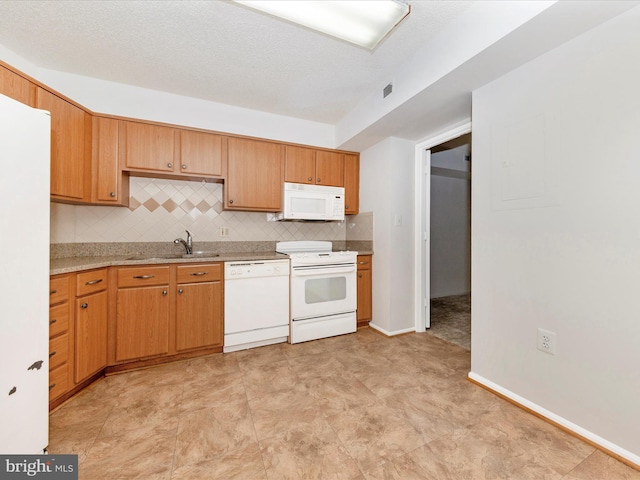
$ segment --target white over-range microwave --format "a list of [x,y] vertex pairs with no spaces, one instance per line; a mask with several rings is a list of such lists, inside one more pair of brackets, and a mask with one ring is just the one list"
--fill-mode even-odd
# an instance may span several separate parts
[[275,215],[276,220],[305,220],[328,221],[337,221],[344,220],[344,197],[345,193],[343,187],[302,184],[284,182],[283,195],[283,211]]

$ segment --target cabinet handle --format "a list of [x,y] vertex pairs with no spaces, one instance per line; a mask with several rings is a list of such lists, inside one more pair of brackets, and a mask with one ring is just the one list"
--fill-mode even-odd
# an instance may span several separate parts
[[138,276],[133,276],[134,279],[150,279],[155,277],[155,275],[136,275]]
[[56,323],[57,321],[57,319],[53,319],[51,320],[50,321],[50,325],[52,325]]
[[88,303],[83,303],[80,305],[82,309],[87,309],[88,307]]
[[229,202],[229,204],[233,204],[234,203],[233,199],[230,199]]
[[52,390],[54,387],[55,389],[56,383],[54,383],[49,385],[49,390]]
[[181,167],[183,169],[187,169],[187,165],[186,164],[182,164]]
[[58,351],[54,351],[49,354],[49,358],[51,358],[58,353],[56,352]]
[[162,291],[162,296],[166,296],[167,295],[167,291],[165,290]]
[[358,264],[363,265],[370,263],[367,261],[358,261]]
[[50,291],[50,295],[56,294],[57,293],[57,289],[52,290]]
[[111,198],[112,196],[112,198],[116,196],[116,193],[114,192],[110,192],[109,196],[110,195]]
[[104,280],[102,279],[98,279],[94,280],[85,282],[85,285],[90,286],[90,285],[94,285],[102,282]]
[[308,181],[312,181],[312,177],[308,177]]
[[210,272],[193,272],[195,273],[191,273],[190,275],[195,276],[203,276],[208,274]]
[[168,164],[167,162],[167,167],[169,168],[173,168],[173,165],[170,161]]
[[178,294],[182,294],[183,293],[183,289],[179,289],[178,292]]

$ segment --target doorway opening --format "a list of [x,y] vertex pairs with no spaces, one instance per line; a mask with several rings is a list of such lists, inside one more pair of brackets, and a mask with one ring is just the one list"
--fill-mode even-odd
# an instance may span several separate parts
[[428,333],[470,350],[471,346],[471,134],[468,133],[430,148],[430,170],[427,174],[430,188],[429,202],[425,202],[425,210],[429,210],[429,236],[430,240],[429,257],[429,282],[430,323]]

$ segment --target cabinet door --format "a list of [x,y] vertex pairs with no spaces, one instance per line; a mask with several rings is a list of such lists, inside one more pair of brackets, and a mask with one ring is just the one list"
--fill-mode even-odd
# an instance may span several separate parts
[[122,145],[121,150],[124,160],[124,166],[129,169],[143,170],[161,172],[174,172],[174,150],[175,144],[174,133],[174,128],[127,121],[120,121],[120,133]]
[[316,151],[311,149],[286,145],[285,150],[285,172],[284,181],[294,183],[311,184],[315,184],[315,163]]
[[371,259],[371,255],[359,255],[357,258],[358,263],[357,278],[357,320],[359,326],[367,324],[372,318],[372,280]]
[[189,175],[193,174],[222,177],[223,156],[226,145],[226,137],[209,133],[180,130],[179,166],[176,170],[183,174]]
[[128,206],[129,196],[129,177],[123,173],[119,165],[119,121],[114,119],[99,117],[93,117],[92,140],[92,162],[93,168],[92,203],[98,203],[112,205]]
[[276,143],[237,138],[228,138],[227,176],[225,188],[225,208],[243,210],[281,211],[282,201],[284,146]]
[[357,214],[359,211],[359,156],[351,154],[344,154],[344,170],[345,206],[345,214]]
[[[89,202],[90,174],[90,159],[89,152],[85,150],[86,135],[90,131],[90,116],[83,110],[43,89],[38,86],[37,91],[37,108],[49,111],[51,116],[51,195],[53,199]],[[88,121],[89,128],[85,128]]]
[[5,67],[0,65],[0,93],[27,105],[31,106],[35,106],[36,86],[28,80]]
[[76,299],[75,350],[75,383],[78,383],[107,366],[107,291],[97,293]]
[[116,361],[136,359],[165,354],[169,352],[169,340],[170,306],[168,291],[168,285],[160,286],[124,289],[119,289],[117,293],[116,308]]
[[335,186],[344,187],[344,155],[341,153],[322,151],[316,151],[316,184],[331,186]]
[[189,284],[182,284],[177,286],[176,311],[176,350],[179,351],[208,346],[221,346],[223,336],[222,325],[222,286],[220,281]]

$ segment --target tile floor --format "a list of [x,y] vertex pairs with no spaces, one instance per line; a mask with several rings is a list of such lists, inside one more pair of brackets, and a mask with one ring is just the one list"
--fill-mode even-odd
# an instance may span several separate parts
[[460,346],[467,350],[471,349],[471,294],[460,295],[443,297],[431,299],[431,326],[427,331],[427,333]]
[[80,480],[161,479],[168,480],[253,479],[540,479],[595,480],[640,479],[640,473],[465,380],[470,364],[470,352],[431,335],[413,334],[387,338],[366,327],[354,334],[295,345],[282,344],[227,354],[220,354],[108,377],[92,385],[51,415],[50,453],[78,453]]

